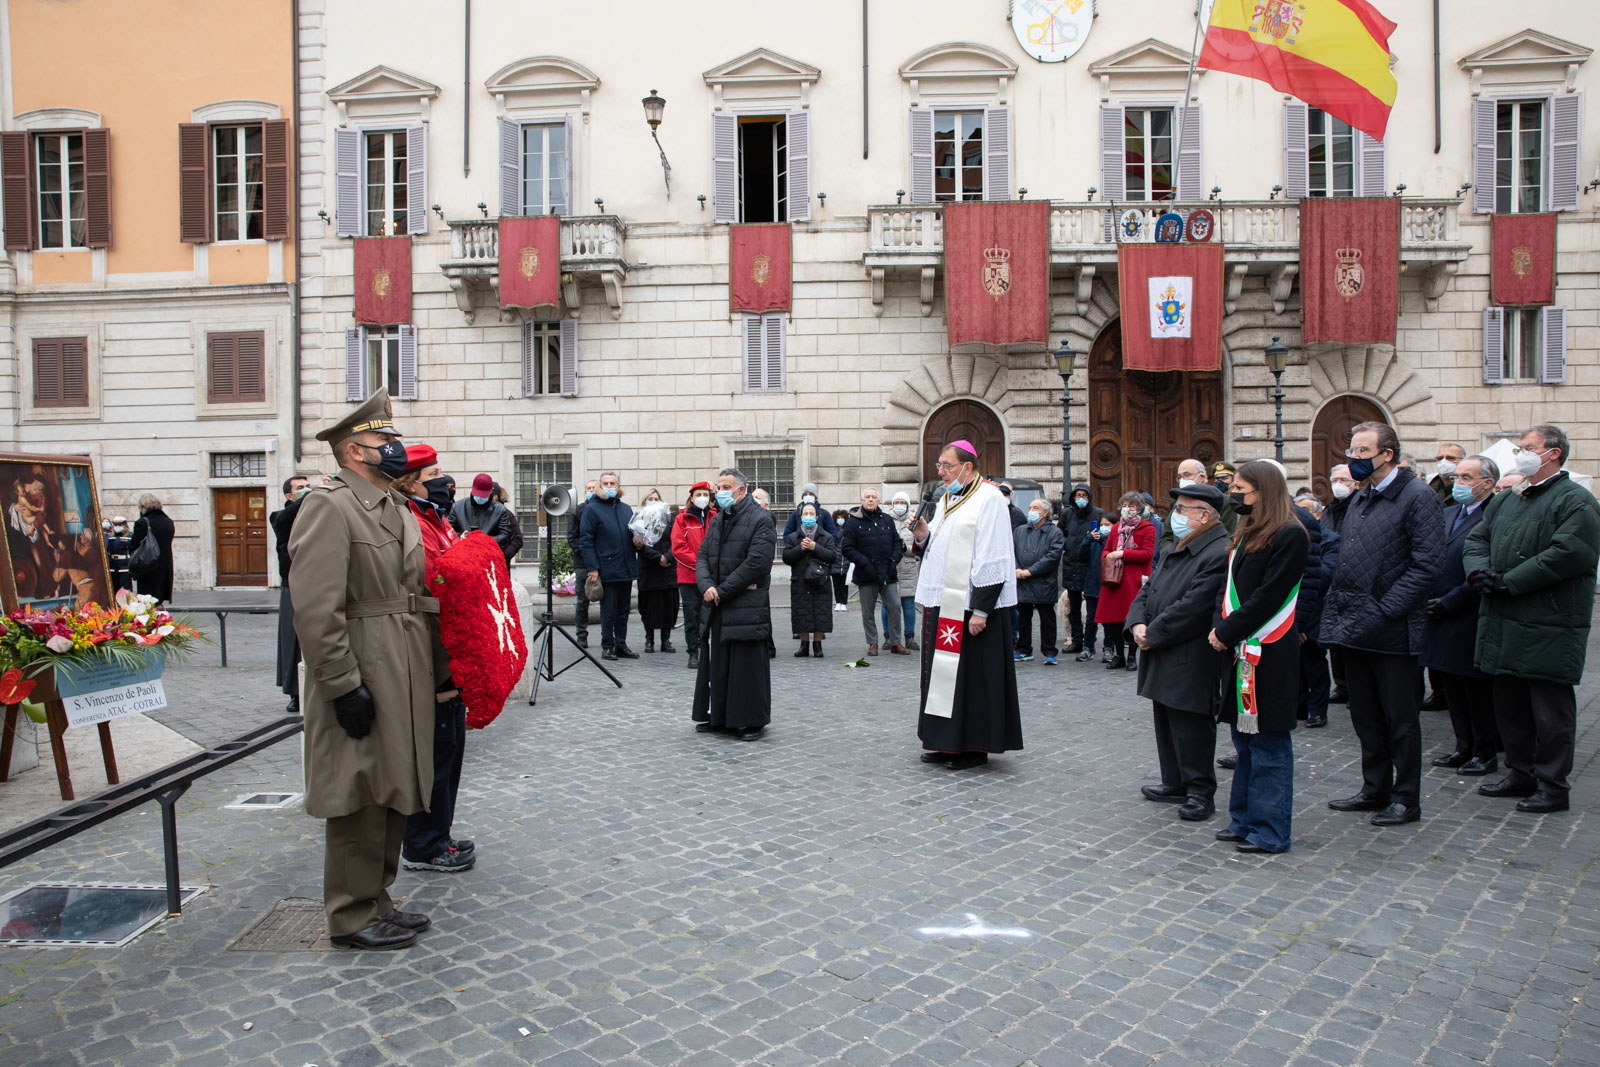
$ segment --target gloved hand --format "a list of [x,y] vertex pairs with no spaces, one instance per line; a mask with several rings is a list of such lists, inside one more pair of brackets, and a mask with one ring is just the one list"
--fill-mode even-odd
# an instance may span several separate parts
[[1485,596],[1508,593],[1504,579],[1499,571],[1477,571],[1470,577],[1470,582],[1475,590],[1481,595]]
[[1437,620],[1443,617],[1444,613],[1440,599],[1436,598],[1429,600],[1425,606],[1425,613],[1429,619]]
[[336,719],[339,724],[352,739],[362,739],[370,733],[375,716],[375,709],[371,694],[364,685],[360,685],[355,689],[332,700]]

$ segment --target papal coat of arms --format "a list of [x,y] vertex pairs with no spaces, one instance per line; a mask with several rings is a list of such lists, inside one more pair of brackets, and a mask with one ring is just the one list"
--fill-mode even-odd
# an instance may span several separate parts
[[1288,0],[1261,0],[1253,9],[1249,31],[1253,34],[1261,33],[1288,44],[1293,44],[1303,25],[1305,4]]
[[392,291],[393,284],[390,269],[382,267],[378,267],[372,272],[371,289],[374,295],[380,299],[386,299]]
[[1011,286],[1011,272],[1009,264],[1010,252],[1005,248],[994,247],[984,250],[985,262],[982,275],[982,286],[985,292],[997,300],[1008,292]]
[[1354,248],[1341,248],[1336,250],[1337,263],[1335,268],[1334,279],[1336,290],[1348,300],[1361,292],[1364,281],[1364,273],[1360,262],[1361,250]]
[[1187,305],[1180,301],[1176,287],[1169,285],[1160,295],[1157,308],[1158,326],[1165,330],[1177,330],[1183,327]]
[[1142,211],[1130,208],[1124,211],[1120,218],[1120,231],[1122,242],[1140,242],[1144,240],[1144,216]]
[[1532,251],[1527,245],[1518,245],[1511,250],[1510,270],[1519,278],[1527,277],[1532,268]]
[[753,258],[750,269],[750,280],[757,286],[764,286],[771,278],[771,264],[770,257],[765,254],[758,254]]
[[1208,209],[1197,209],[1189,214],[1187,221],[1187,232],[1188,240],[1195,243],[1204,243],[1210,240],[1215,228],[1215,220],[1213,215]]
[[520,248],[518,262],[518,270],[525,280],[531,281],[538,275],[541,265],[539,249],[533,246]]

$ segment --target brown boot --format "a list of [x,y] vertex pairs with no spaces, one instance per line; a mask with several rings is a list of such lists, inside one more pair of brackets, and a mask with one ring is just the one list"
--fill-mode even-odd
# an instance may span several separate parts
[[879,646],[876,644],[872,644],[868,646],[867,655],[870,656],[875,657],[879,655]]
[[889,651],[893,654],[898,655],[909,655],[909,649],[902,645],[895,645],[890,647]]

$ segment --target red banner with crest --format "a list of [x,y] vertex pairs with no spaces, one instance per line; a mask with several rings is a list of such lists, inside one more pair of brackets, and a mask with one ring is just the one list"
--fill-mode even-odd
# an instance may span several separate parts
[[557,215],[529,217],[502,217],[499,222],[499,303],[501,307],[528,309],[539,315],[554,317],[558,313],[560,265],[560,220]]
[[953,345],[976,343],[992,345],[1047,344],[1049,319],[1049,202],[1043,201],[948,203],[944,208],[945,280],[949,343]]
[[1357,198],[1306,198],[1299,201],[1303,342],[1370,343],[1395,344],[1399,302],[1400,200],[1396,197],[1361,197]]
[[365,325],[387,325],[410,323],[411,313],[412,280],[411,273],[411,242],[408,236],[373,238],[358,238],[354,240],[354,289],[356,322]]
[[730,226],[730,312],[790,311],[792,288],[792,244],[791,229],[788,223],[744,224]]
[[1118,283],[1121,318],[1122,368],[1152,372],[1220,370],[1224,285],[1224,247],[1218,243],[1122,244],[1118,246]]
[[1549,213],[1535,214],[1495,214],[1492,219],[1492,300],[1494,305],[1505,306],[1553,304],[1556,278],[1556,215]]

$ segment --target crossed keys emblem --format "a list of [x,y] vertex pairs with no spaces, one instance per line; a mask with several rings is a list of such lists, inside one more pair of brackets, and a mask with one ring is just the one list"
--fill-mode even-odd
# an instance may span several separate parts
[[[1058,21],[1057,16],[1064,10],[1073,15],[1083,6],[1084,0],[1064,0],[1047,10],[1043,18],[1027,25],[1027,33],[1029,41],[1034,44],[1048,44],[1053,45],[1077,39],[1078,32],[1075,25]],[[1033,10],[1037,11],[1044,7],[1043,3],[1033,5]]]

